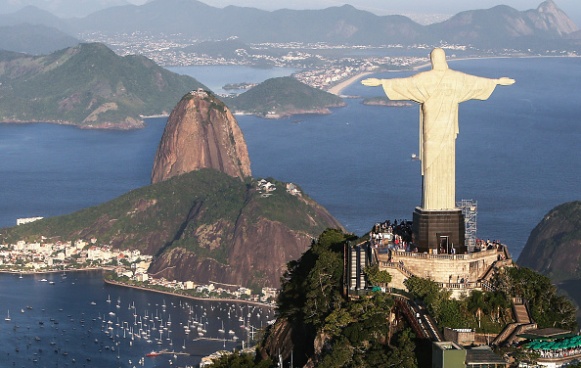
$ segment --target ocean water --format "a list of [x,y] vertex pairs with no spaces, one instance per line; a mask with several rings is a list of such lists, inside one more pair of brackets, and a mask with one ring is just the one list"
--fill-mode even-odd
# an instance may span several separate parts
[[[169,70],[181,74],[190,75],[206,86],[216,94],[220,94],[232,92],[224,90],[222,87],[230,83],[260,83],[267,79],[271,78],[289,76],[297,70],[293,68],[261,68],[241,66],[188,66],[184,67],[168,67]],[[244,91],[235,91],[239,93]]]
[[[103,284],[101,272],[70,272],[66,274],[32,275],[0,274],[0,295],[2,302],[0,306],[0,367],[94,367],[99,368],[130,367],[196,367],[203,356],[221,349],[233,350],[249,343],[254,332],[275,316],[272,310],[256,306],[221,302],[199,301]],[[150,357],[145,356],[151,352],[164,350],[177,353]]]

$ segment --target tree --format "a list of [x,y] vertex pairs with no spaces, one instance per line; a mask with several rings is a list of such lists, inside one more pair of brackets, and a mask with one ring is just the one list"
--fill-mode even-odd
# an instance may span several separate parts
[[252,354],[243,353],[237,352],[232,353],[224,355],[218,358],[213,360],[212,365],[209,367],[216,368],[265,368],[274,367],[272,360],[268,359],[260,361],[257,361]]
[[406,328],[397,336],[397,348],[389,356],[389,358],[384,367],[389,367],[414,368],[418,367],[418,363],[414,353],[415,347],[413,340],[414,336],[411,330]]
[[507,322],[504,311],[510,307],[511,303],[507,295],[500,291],[496,291],[492,292],[485,293],[485,302],[486,307],[485,311],[489,314],[491,321],[495,323],[501,323],[501,319],[502,317],[502,322],[506,323]]
[[364,272],[367,278],[372,285],[380,286],[381,285],[386,285],[390,283],[392,279],[392,277],[387,271],[383,270],[379,270],[379,264],[373,264],[375,265],[365,267]]
[[513,267],[507,269],[507,274],[511,288],[511,295],[521,296],[527,301],[533,320],[537,323],[540,328],[547,327],[555,327],[573,330],[577,328],[575,313],[576,309],[570,300],[557,294],[557,289],[551,282],[549,278],[525,267]]
[[470,295],[467,300],[467,305],[468,311],[475,314],[477,320],[479,329],[481,326],[481,315],[486,306],[485,300],[485,296],[483,292],[478,290],[474,290]]

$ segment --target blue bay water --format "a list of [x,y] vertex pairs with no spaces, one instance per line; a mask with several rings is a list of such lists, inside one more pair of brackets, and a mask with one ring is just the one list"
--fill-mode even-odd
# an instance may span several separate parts
[[234,66],[188,66],[184,67],[168,67],[169,70],[181,74],[189,75],[193,77],[203,84],[215,93],[220,94],[230,92],[223,89],[226,84],[233,83],[259,83],[270,78],[289,76],[297,70],[293,68],[262,68]]
[[[563,202],[580,199],[581,162],[578,151],[581,140],[581,91],[577,83],[581,78],[581,59],[556,58],[552,59],[496,59],[451,62],[451,68],[488,77],[510,76],[518,81],[514,86],[497,88],[489,100],[463,103],[460,109],[460,134],[457,141],[457,197],[478,200],[478,237],[499,239],[508,245],[515,259],[520,254],[530,232],[548,210]],[[248,145],[254,177],[272,177],[300,185],[305,192],[327,208],[349,230],[361,236],[378,220],[410,218],[420,199],[421,181],[418,162],[410,159],[411,153],[418,153],[418,109],[363,106],[360,99],[347,99],[348,107],[335,109],[331,115],[307,115],[278,120],[267,120],[249,116],[237,117]],[[112,199],[128,191],[149,184],[154,155],[165,124],[165,118],[148,119],[146,128],[135,131],[92,131],[47,124],[0,124],[0,227],[13,226],[18,217],[51,216],[68,213]],[[120,358],[105,348],[108,337],[95,322],[109,310],[102,304],[108,293],[115,300],[120,297],[125,307],[119,313],[122,321],[132,318],[125,304],[134,300],[141,315],[162,303],[160,295],[106,286],[98,275],[79,274],[61,281],[55,274],[55,286],[40,282],[38,277],[0,275],[0,318],[9,308],[13,318],[10,325],[0,325],[0,362],[14,361],[16,366],[29,367],[35,358],[40,366],[54,367],[56,362],[71,364],[72,357],[88,366],[129,367],[147,352],[158,347],[142,341],[129,346],[127,339],[120,343]],[[291,71],[267,70],[260,76],[260,71],[242,67],[228,67],[229,80],[224,80],[224,67],[180,68],[179,71],[204,74],[192,75],[208,86],[221,86],[225,83],[259,81]],[[222,344],[207,344],[187,340],[188,351],[202,355],[221,348]],[[381,90],[354,84],[343,93],[360,96],[382,95]],[[59,347],[69,346],[68,356],[54,352],[49,342],[58,338]],[[145,362],[147,367],[169,367],[169,360],[158,358]],[[226,322],[232,319],[216,314],[212,319],[212,336],[217,336],[219,316]],[[185,314],[176,308],[171,320],[184,323]],[[60,321],[57,330],[47,321],[42,329],[37,322],[51,318]],[[174,331],[173,345],[182,345],[184,338]],[[380,77],[406,76],[410,73],[386,73]],[[190,364],[178,356],[175,367]],[[82,343],[79,348],[72,348],[72,341]],[[172,305],[179,305],[180,300],[171,298]],[[199,308],[203,303],[191,303],[192,307]]]
[[[173,296],[125,288],[103,284],[101,272],[69,272],[64,276],[60,274],[32,275],[0,274],[0,367],[93,367],[97,368],[132,367],[196,367],[202,357],[217,350],[239,348],[250,341],[249,326],[258,329],[274,316],[274,312],[260,307],[222,302],[196,301]],[[144,357],[148,352],[164,350],[173,351],[187,354],[165,354],[152,358]],[[203,337],[198,334],[198,326],[205,331]],[[201,337],[212,338],[216,340],[205,340]],[[9,315],[10,321],[3,320]]]

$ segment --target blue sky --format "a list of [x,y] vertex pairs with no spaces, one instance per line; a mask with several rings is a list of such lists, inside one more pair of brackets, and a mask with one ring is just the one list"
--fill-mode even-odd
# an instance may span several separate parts
[[[274,10],[283,8],[298,9],[317,9],[346,4],[350,4],[359,9],[366,10],[378,15],[397,14],[448,14],[452,15],[465,10],[486,9],[499,5],[507,5],[519,10],[535,9],[541,4],[542,0],[419,0],[354,0],[350,1],[334,0],[286,0],[282,1],[264,0],[200,0],[201,2],[218,7],[224,7],[228,5],[233,5],[251,7],[268,10]],[[581,28],[581,0],[554,0],[558,7],[562,9]],[[147,2],[148,0],[128,0],[136,4]]]

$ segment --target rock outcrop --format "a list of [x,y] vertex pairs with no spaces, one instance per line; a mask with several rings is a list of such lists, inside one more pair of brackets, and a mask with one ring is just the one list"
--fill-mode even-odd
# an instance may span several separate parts
[[[189,219],[187,227],[192,229],[192,234],[183,234],[181,239],[175,242],[178,246],[170,246],[160,252],[159,256],[155,257],[148,271],[158,277],[163,277],[170,280],[194,280],[200,284],[216,283],[234,285],[280,287],[280,278],[286,270],[288,262],[299,258],[308,248],[315,237],[327,227],[341,228],[340,224],[325,210],[310,199],[304,198],[310,211],[314,210],[313,223],[315,231],[294,228],[288,224],[270,219],[262,214],[264,203],[273,199],[256,196],[248,196],[252,198],[240,210],[240,215],[235,221],[225,218],[210,224],[204,223],[203,216],[211,202],[201,208],[196,217]],[[185,244],[198,244],[199,250],[193,251]],[[300,216],[306,215],[299,210],[293,215]]]
[[553,0],[549,0],[540,4],[536,10],[530,10],[526,12],[527,17],[529,18],[534,25],[536,30],[544,31],[549,33],[553,33],[558,36],[563,36],[575,32],[579,30],[576,24],[557,6]]
[[204,168],[214,169],[235,177],[243,178],[251,176],[250,161],[246,144],[242,133],[233,115],[223,102],[207,91],[197,90],[186,94],[176,106],[170,115],[158,148],[155,158],[151,177],[152,185],[178,175]]
[[556,282],[564,280],[581,278],[581,201],[575,201],[560,205],[550,211],[532,231],[526,244],[518,259],[517,263],[522,266],[529,267],[546,275]]

